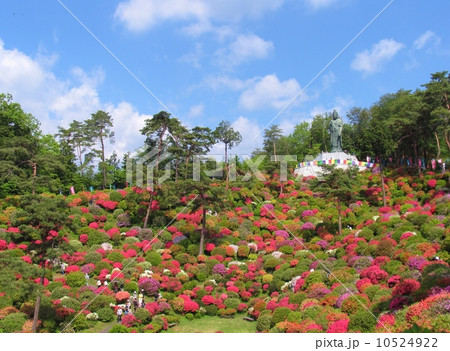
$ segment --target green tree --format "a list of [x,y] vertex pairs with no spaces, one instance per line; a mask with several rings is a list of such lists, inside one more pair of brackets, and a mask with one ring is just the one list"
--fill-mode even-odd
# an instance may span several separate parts
[[88,138],[92,144],[90,145],[99,145],[99,149],[98,147],[91,148],[92,152],[98,157],[100,157],[101,162],[99,163],[99,167],[102,173],[103,179],[102,185],[104,189],[106,189],[107,183],[107,168],[105,152],[105,144],[108,139],[110,143],[114,143],[114,133],[112,130],[113,125],[113,121],[112,116],[108,113],[99,109],[98,111],[92,114],[90,119],[85,121],[86,129],[88,132]]
[[203,155],[208,152],[215,141],[213,133],[211,129],[207,127],[197,127],[199,126],[193,128],[181,138],[182,147],[184,151],[185,159],[185,180],[188,176],[188,168],[189,160],[195,155]]
[[202,226],[200,232],[199,255],[203,255],[205,237],[207,232],[206,225],[206,221],[207,211],[219,211],[226,206],[226,202],[224,202],[224,189],[218,186],[214,186],[209,178],[203,176],[201,181],[184,180],[178,187],[180,193],[186,196],[194,195],[195,196],[191,202],[191,209],[194,213],[197,209],[202,209]]
[[282,136],[282,131],[279,126],[280,125],[275,124],[264,130],[264,135],[263,148],[266,153],[274,156],[274,160],[276,161],[277,149],[277,145],[279,142]]
[[347,203],[353,196],[353,187],[356,183],[356,176],[359,168],[350,166],[346,169],[336,168],[336,165],[322,165],[323,178],[312,183],[312,188],[316,191],[321,192],[326,198],[335,200],[338,213],[338,225],[339,235],[342,235],[342,203]]
[[441,72],[437,72],[431,75],[431,80],[429,83],[422,85],[426,88],[424,92],[424,101],[426,105],[426,112],[429,116],[430,121],[430,125],[433,129],[433,133],[436,141],[437,151],[437,158],[440,158],[441,154],[440,138],[443,137],[447,146],[447,154],[450,150],[450,97],[449,99],[450,91],[450,75],[446,70]]
[[58,127],[58,135],[59,139],[66,142],[72,149],[77,159],[78,163],[78,167],[82,176],[84,172],[84,169],[92,160],[93,155],[87,152],[92,145],[93,141],[89,136],[89,132],[86,123],[74,120],[70,123],[69,128]]
[[150,147],[157,146],[157,151],[155,169],[155,174],[157,175],[159,170],[160,158],[162,154],[164,147],[164,139],[168,133],[172,134],[173,131],[177,135],[176,128],[181,128],[181,124],[179,120],[175,118],[171,117],[171,114],[165,111],[161,111],[157,114],[153,115],[153,117],[145,120],[145,126],[140,130],[141,134],[147,137],[146,141],[146,145]]
[[[50,260],[54,260],[62,255],[61,246],[65,239],[64,236],[60,231],[67,220],[67,205],[62,197],[53,198],[37,195],[26,195],[21,198],[18,206],[20,209],[14,215],[11,224],[19,227],[22,240],[30,243],[28,246],[28,250],[32,256],[32,259],[41,269],[40,285],[43,285],[47,267]],[[32,330],[36,331],[42,293],[38,292],[35,305],[35,309]]]
[[239,131],[235,131],[231,126],[230,121],[221,121],[214,131],[214,136],[216,140],[224,144],[225,156],[226,183],[226,187],[228,188],[229,171],[228,154],[228,150],[235,146],[239,145],[242,140],[242,137]]
[[316,115],[311,123],[310,131],[311,139],[311,148],[320,150],[320,152],[327,152],[331,149],[330,142],[330,138],[328,130],[329,125],[331,120],[331,117],[328,113],[324,115]]

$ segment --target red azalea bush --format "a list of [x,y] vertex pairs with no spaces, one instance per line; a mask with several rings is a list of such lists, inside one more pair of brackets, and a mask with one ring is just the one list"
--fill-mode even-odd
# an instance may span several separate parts
[[120,303],[126,302],[130,297],[130,293],[129,293],[126,291],[119,291],[115,296],[117,302]]
[[123,325],[129,328],[135,326],[137,322],[137,320],[135,316],[131,314],[126,314],[128,315],[123,315],[122,320],[122,325]]

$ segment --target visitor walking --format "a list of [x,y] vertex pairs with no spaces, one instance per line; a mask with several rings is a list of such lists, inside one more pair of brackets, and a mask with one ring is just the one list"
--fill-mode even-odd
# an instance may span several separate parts
[[86,273],[85,276],[86,282],[86,286],[90,285],[89,284],[89,280],[90,278],[88,273]]
[[119,307],[117,311],[117,321],[118,323],[121,322],[122,318],[123,311],[121,307]]
[[62,276],[63,275],[65,275],[65,272],[66,266],[64,262],[62,262],[60,266]]

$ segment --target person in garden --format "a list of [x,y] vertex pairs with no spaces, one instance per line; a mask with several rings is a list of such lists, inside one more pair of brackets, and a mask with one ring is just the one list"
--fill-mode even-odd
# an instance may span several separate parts
[[65,275],[65,272],[66,266],[64,262],[62,262],[60,267],[61,269],[61,274],[64,275]]
[[119,307],[117,311],[117,322],[121,322],[122,318],[123,311],[121,307]]
[[90,285],[89,284],[89,280],[90,278],[88,273],[86,273],[85,276],[86,282],[86,286]]
[[97,280],[97,287],[100,288],[102,284],[100,280],[101,279]]

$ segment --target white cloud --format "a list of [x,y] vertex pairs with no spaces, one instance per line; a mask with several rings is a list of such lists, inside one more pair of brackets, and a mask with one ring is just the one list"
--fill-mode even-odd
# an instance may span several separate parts
[[[242,138],[242,142],[237,146],[232,148],[229,153],[233,155],[240,155],[238,156],[246,155],[250,156],[251,152],[258,147],[262,147],[262,135],[260,135],[254,142],[253,139],[255,136],[260,134],[262,129],[255,120],[251,120],[247,117],[239,116],[235,121],[230,121],[233,129],[241,134]],[[224,147],[223,143],[216,143],[211,149],[209,155],[215,156],[216,159],[223,160],[224,151]]]
[[433,32],[429,30],[428,30],[416,39],[413,44],[415,49],[419,50],[424,48],[426,46],[436,46],[440,44],[441,40],[441,38]]
[[365,74],[369,74],[381,70],[383,64],[393,58],[405,45],[392,39],[383,39],[377,43],[373,45],[371,50],[366,50],[357,54],[356,57],[351,64],[351,68],[355,70],[364,72]]
[[[295,79],[291,79],[281,82],[275,74],[271,74],[256,80],[241,94],[239,101],[239,105],[248,110],[255,110],[267,108],[281,109],[285,107],[301,90],[299,83]],[[297,103],[307,98],[303,94],[295,101]]]
[[337,3],[337,0],[305,0],[305,1],[307,5],[315,10],[322,8],[329,7],[329,6],[335,4],[333,3]]
[[263,59],[269,56],[274,51],[274,46],[271,41],[267,41],[254,34],[250,34],[246,35],[239,35],[227,48],[218,50],[215,55],[216,55],[219,65],[230,68],[253,59]]
[[203,54],[203,50],[202,45],[201,43],[197,43],[196,42],[194,51],[191,52],[182,56],[180,59],[181,62],[185,62],[191,64],[196,68],[200,68],[202,67],[200,61]]
[[190,22],[191,28],[199,34],[213,29],[211,22],[234,22],[242,20],[244,18],[252,18],[259,17],[266,12],[273,11],[280,7],[286,0],[229,0],[225,1],[221,0],[167,0],[163,1],[155,0],[128,0],[120,3],[117,7],[115,13],[115,18],[119,20],[128,30],[136,32],[141,32],[149,29],[165,21],[185,21]]
[[[111,105],[104,106],[105,111],[109,112],[113,119],[115,135],[115,144],[109,149],[116,151],[117,154],[121,156],[127,152],[132,152],[143,145],[145,141],[145,137],[139,131],[144,127],[146,119],[150,119],[154,116],[150,115],[140,114],[129,102],[120,102],[117,106]],[[112,155],[112,152],[108,153]]]
[[51,63],[55,63],[54,56],[47,58],[41,56],[33,58],[16,49],[5,49],[4,44],[0,39],[0,92],[11,93],[15,101],[21,104],[23,110],[35,116],[41,123],[41,130],[45,133],[57,133],[57,126],[67,127],[72,120],[84,120],[88,118],[100,108],[109,112],[113,118],[116,141],[115,145],[108,147],[108,156],[115,150],[120,157],[127,151],[133,150],[143,144],[145,138],[141,136],[139,130],[143,127],[145,119],[152,116],[139,114],[132,105],[126,102],[122,102],[116,105],[103,103],[98,95],[97,86],[103,82],[104,74],[100,67],[90,72],[86,72],[80,68],[76,67],[71,70],[72,79],[66,80],[58,79],[51,70]]
[[192,106],[191,107],[188,114],[188,117],[193,118],[200,116],[203,114],[204,110],[205,107],[203,103],[202,103]]
[[245,89],[248,86],[254,81],[253,79],[245,81],[227,76],[223,75],[215,76],[209,77],[205,79],[204,84],[214,90],[227,89],[234,91],[237,91]]

